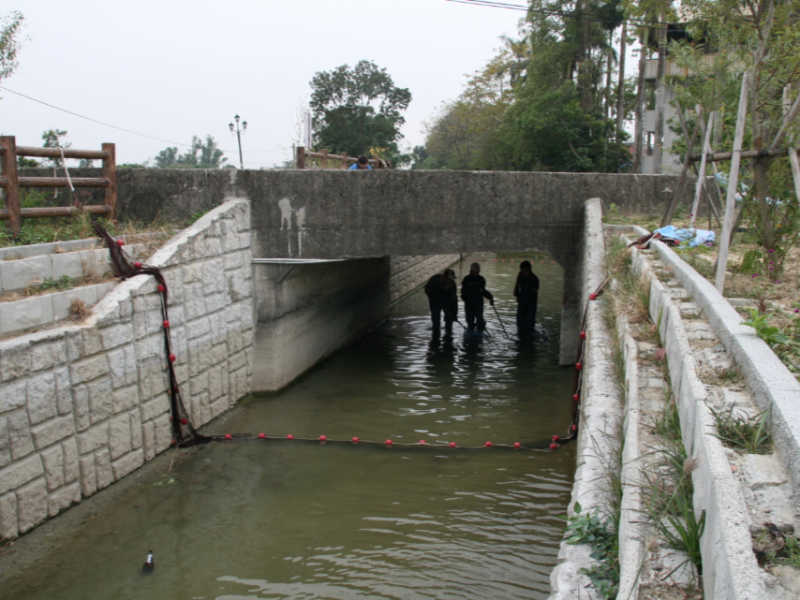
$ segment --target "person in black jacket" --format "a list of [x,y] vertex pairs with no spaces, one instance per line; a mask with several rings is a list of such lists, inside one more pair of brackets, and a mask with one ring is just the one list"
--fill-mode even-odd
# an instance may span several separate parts
[[518,332],[521,337],[525,337],[534,331],[538,300],[539,279],[532,271],[531,263],[527,260],[520,263],[520,271],[517,277],[513,293],[516,298],[518,303],[517,312],[517,324]]
[[434,335],[439,335],[440,329],[441,314],[444,313],[446,335],[451,335],[453,322],[457,319],[458,303],[456,288],[456,275],[452,269],[446,269],[443,274],[434,275],[427,283],[424,289],[429,301]]
[[485,331],[486,322],[483,317],[484,303],[484,298],[488,299],[491,305],[494,306],[493,296],[486,288],[486,281],[480,274],[480,267],[479,263],[475,262],[470,265],[470,274],[462,279],[461,298],[465,304],[465,312],[467,324],[469,330],[475,330],[477,320],[477,331]]

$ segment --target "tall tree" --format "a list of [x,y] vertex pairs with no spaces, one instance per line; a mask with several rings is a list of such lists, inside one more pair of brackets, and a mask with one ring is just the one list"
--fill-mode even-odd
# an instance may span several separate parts
[[347,65],[343,65],[329,72],[317,72],[310,82],[313,91],[310,103],[313,115],[314,138],[317,145],[335,152],[346,152],[350,155],[367,154],[370,148],[384,148],[389,159],[398,154],[397,141],[402,138],[399,127],[406,121],[401,113],[408,107],[412,97],[409,89],[396,87],[388,72],[371,61],[361,60],[352,69]]
[[[69,142],[64,142],[62,138],[66,137],[68,133],[66,130],[52,129],[43,132],[42,136],[44,148],[69,148],[72,144]],[[62,167],[63,163],[62,159],[59,157],[57,158],[50,158],[42,161],[42,166]]]

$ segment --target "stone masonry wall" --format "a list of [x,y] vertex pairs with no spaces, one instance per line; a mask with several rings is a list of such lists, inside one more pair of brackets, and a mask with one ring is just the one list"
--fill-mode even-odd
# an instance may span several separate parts
[[394,302],[426,282],[434,274],[443,270],[460,259],[458,254],[449,254],[447,255],[423,256],[392,256],[390,260],[390,303]]
[[[121,283],[96,305],[93,315],[82,324],[41,331],[0,343],[0,537],[13,538],[123,477],[171,446],[171,433],[159,295],[152,277],[138,276]],[[250,391],[253,368],[253,313],[249,201],[234,199],[213,210],[156,252],[147,263],[161,267],[169,288],[169,310],[176,370],[186,406],[196,427],[208,422]]]

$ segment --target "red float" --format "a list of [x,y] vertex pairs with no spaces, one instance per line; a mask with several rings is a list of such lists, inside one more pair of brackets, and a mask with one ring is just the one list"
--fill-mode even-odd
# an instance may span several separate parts
[[118,240],[116,242],[119,247],[124,246],[125,242],[121,239],[116,239]]
[[556,443],[551,443],[549,446],[550,449],[553,450],[554,450],[558,448],[558,444]]
[[394,442],[390,439],[387,439],[385,442],[385,443],[387,446],[391,446],[393,443]]
[[456,447],[456,443],[454,442],[449,442],[449,446],[450,448],[454,448]]
[[521,447],[521,446],[520,442],[514,442],[514,448],[518,448],[517,449]]
[[597,298],[597,294],[593,293],[589,296],[590,301],[591,300],[596,300]]
[[232,439],[232,435],[230,434],[225,434],[224,438],[229,440]]
[[186,418],[182,418],[181,417],[180,422],[182,425],[186,425],[188,424],[188,420]]
[[266,438],[266,434],[264,433],[259,433],[258,436],[260,439],[264,439]]
[[353,443],[358,443],[359,441],[359,437],[353,437],[352,440]]
[[580,339],[585,339],[586,337],[586,333],[585,331],[581,331],[580,334]]
[[572,424],[571,428],[573,432],[577,431],[577,424]]
[[560,436],[558,435],[554,435],[553,434],[552,439],[554,442],[558,442],[560,440]]
[[421,445],[425,445],[426,443],[426,441],[424,440],[420,440],[419,443]]
[[486,443],[485,441],[485,447],[489,448],[492,447],[492,443],[491,441],[487,441]]
[[135,268],[138,269],[142,268],[142,263],[137,261],[133,263]]
[[326,435],[320,435],[319,437],[319,441],[324,442],[328,439],[327,438]]
[[170,322],[165,320],[164,322],[163,320],[163,326],[166,330],[167,329],[170,327]]
[[285,437],[289,440],[293,440],[294,439],[294,435],[293,434],[289,434]]
[[582,368],[582,363],[579,362],[575,364],[576,371],[577,370],[581,370]]
[[158,292],[162,293],[165,292],[165,286],[160,284],[159,283],[158,288],[157,286]]
[[176,361],[176,357],[174,354],[170,354],[169,356],[168,354],[168,358],[170,362],[174,362]]
[[575,394],[572,396],[573,400],[573,401],[578,402],[580,398],[579,394]]

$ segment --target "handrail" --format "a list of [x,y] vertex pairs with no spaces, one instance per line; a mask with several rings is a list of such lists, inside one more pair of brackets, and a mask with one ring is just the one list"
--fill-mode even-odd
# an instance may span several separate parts
[[[104,143],[101,150],[84,150],[68,148],[45,148],[22,146],[17,146],[15,136],[0,136],[0,163],[2,174],[0,178],[0,189],[4,190],[4,208],[0,210],[0,220],[6,220],[15,238],[19,235],[22,218],[41,218],[67,216],[83,212],[94,214],[108,215],[112,220],[116,218],[117,200],[115,143]],[[94,159],[102,160],[102,177],[20,177],[17,162],[17,156],[27,156],[51,158]],[[20,188],[66,188],[83,187],[104,188],[104,205],[57,207],[20,208]]]

